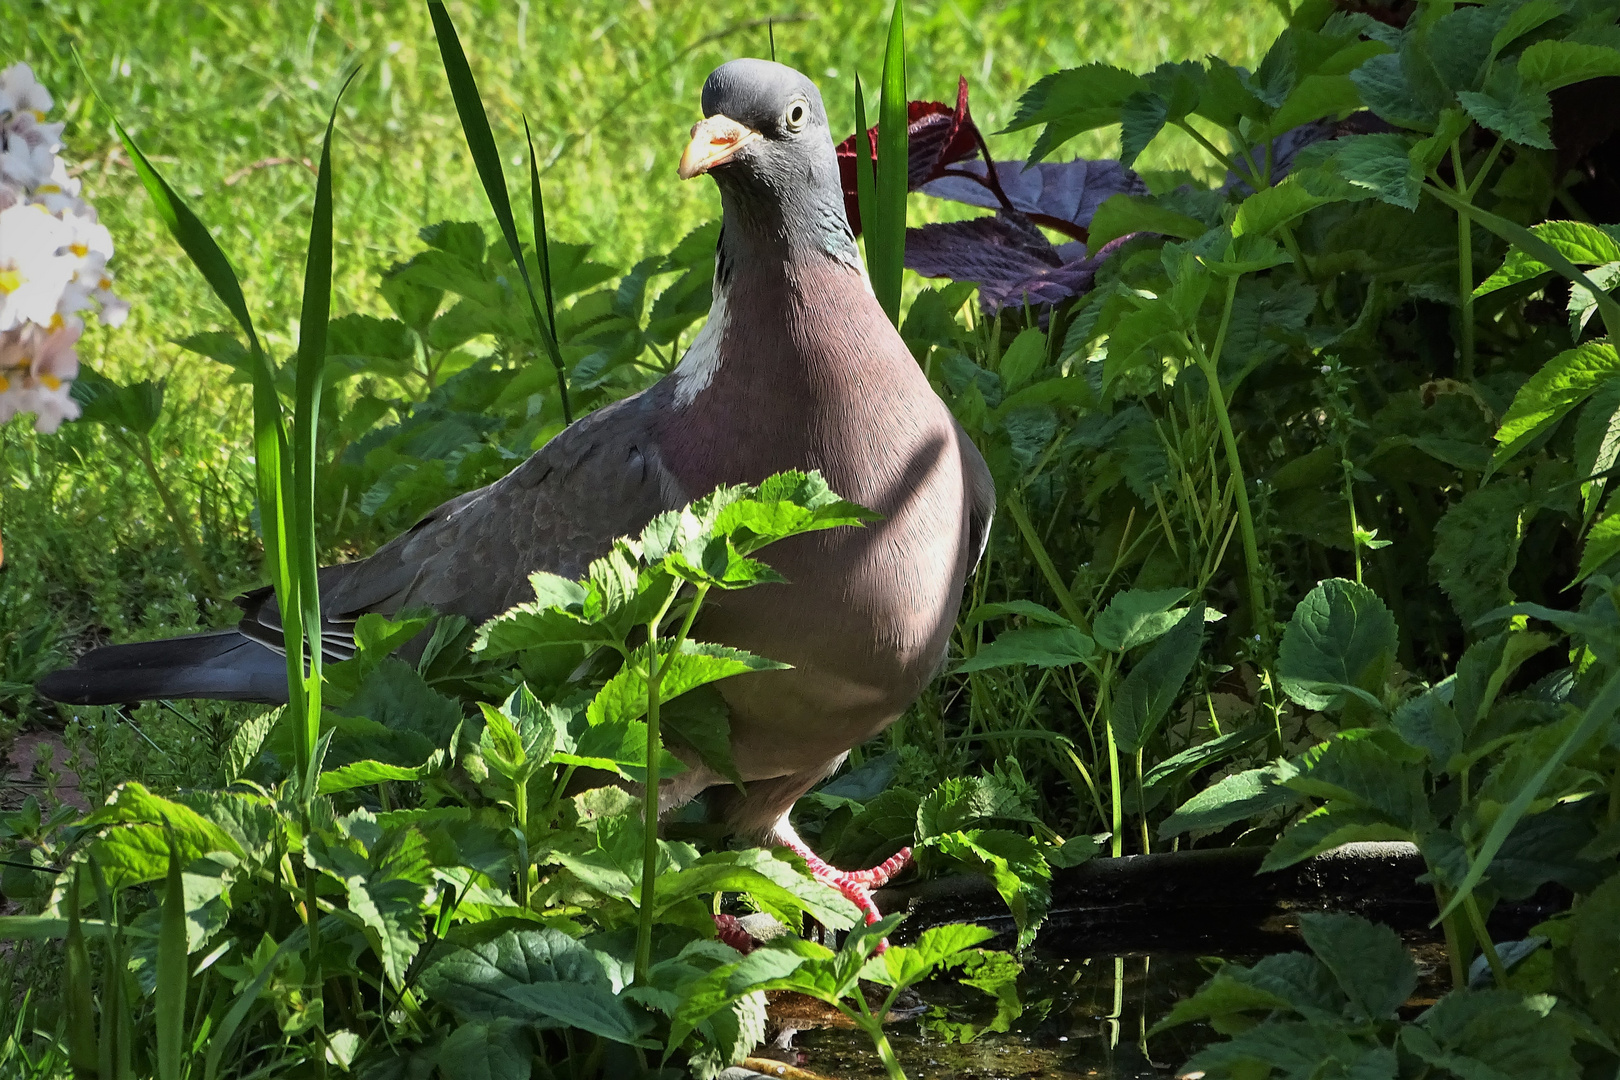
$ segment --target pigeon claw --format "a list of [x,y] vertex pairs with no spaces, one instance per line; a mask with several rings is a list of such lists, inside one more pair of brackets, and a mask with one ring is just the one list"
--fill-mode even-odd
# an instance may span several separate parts
[[[861,911],[867,926],[876,923],[882,917],[871,896],[871,890],[881,887],[910,863],[912,856],[911,848],[907,847],[879,865],[866,870],[845,871],[829,865],[801,842],[787,844],[788,848],[805,860],[813,876],[825,884],[837,889]],[[887,946],[887,939],[880,943],[877,951],[882,952]]]

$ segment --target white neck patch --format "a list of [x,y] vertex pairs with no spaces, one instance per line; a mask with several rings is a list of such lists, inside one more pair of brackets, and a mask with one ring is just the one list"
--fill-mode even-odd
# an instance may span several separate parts
[[674,371],[676,405],[683,408],[689,406],[698,394],[711,383],[720,365],[720,347],[727,320],[726,297],[717,275],[713,288],[713,300],[707,320],[691,344]]

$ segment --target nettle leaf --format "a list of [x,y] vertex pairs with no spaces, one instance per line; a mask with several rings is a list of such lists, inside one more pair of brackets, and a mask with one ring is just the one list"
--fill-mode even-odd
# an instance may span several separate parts
[[960,830],[987,820],[998,819],[1031,822],[1036,820],[1020,794],[993,776],[949,777],[919,803],[916,818],[916,835],[919,839]]
[[1518,70],[1524,81],[1546,91],[1575,83],[1603,77],[1620,76],[1620,51],[1604,46],[1557,40],[1544,40],[1528,46],[1519,57]]
[[455,1027],[433,1055],[443,1075],[453,1075],[464,1080],[529,1080],[535,1048],[525,1025],[511,1018],[501,1018],[490,1021],[468,1023]]
[[1063,667],[1087,661],[1095,652],[1093,640],[1071,625],[1062,627],[1020,628],[1003,631],[994,640],[978,649],[974,656],[964,660],[951,671],[956,674],[1010,666]]
[[1291,177],[1276,185],[1257,192],[1249,196],[1240,204],[1232,226],[1234,237],[1249,234],[1266,235],[1317,207],[1335,201],[1331,197],[1310,192],[1298,177]]
[[[1616,236],[1616,226],[1601,227],[1578,221],[1557,220],[1539,223],[1532,228],[1532,233],[1570,261],[1580,266],[1595,266],[1620,261],[1620,240]],[[1496,271],[1475,289],[1475,297],[1551,272],[1548,265],[1516,246]]]
[[1022,330],[1003,353],[997,370],[1005,394],[1011,394],[1026,385],[1037,371],[1044,366],[1046,357],[1046,336],[1037,327]]
[[863,979],[897,989],[904,989],[928,978],[938,970],[958,965],[976,952],[976,947],[994,936],[994,931],[982,926],[967,924],[949,924],[925,930],[913,946],[893,946],[868,960],[860,972]]
[[1125,70],[1099,63],[1094,63],[1048,75],[1028,89],[1021,98],[1015,116],[1003,131],[1012,132],[1040,124],[1047,124],[1030,155],[1031,163],[1037,162],[1068,140],[1081,133],[1118,122],[1120,107],[1129,96],[1143,89],[1143,78]]
[[[659,683],[661,699],[672,700],[689,691],[715,681],[744,673],[787,669],[791,666],[738,649],[684,639],[677,649],[670,640],[658,643],[662,670]],[[642,646],[600,690],[590,704],[587,715],[592,726],[610,721],[637,720],[646,714],[648,697],[647,669],[650,658],[648,647]]]
[[1497,481],[1468,493],[1446,513],[1435,529],[1436,545],[1429,567],[1466,627],[1474,625],[1487,613],[1513,600],[1509,579],[1516,562],[1532,492],[1527,481],[1520,477]]
[[1411,840],[1412,832],[1390,822],[1381,812],[1360,808],[1332,806],[1318,808],[1290,825],[1272,846],[1261,865],[1260,873],[1284,868],[1346,843],[1365,841]]
[[1299,795],[1282,783],[1295,773],[1291,766],[1280,762],[1228,776],[1183,803],[1160,827],[1160,837],[1167,839],[1186,831],[1212,831],[1281,808],[1294,806],[1301,801]]
[[1498,67],[1492,74],[1483,92],[1463,91],[1458,94],[1458,100],[1471,117],[1483,127],[1514,143],[1549,150],[1554,149],[1547,123],[1552,114],[1552,105],[1546,90],[1525,84],[1517,69],[1512,67]]
[[1048,625],[1068,626],[1072,625],[1067,618],[1037,603],[1025,599],[976,605],[961,621],[964,630],[991,618],[1017,616]]
[[1018,927],[1017,947],[1022,950],[1032,942],[1050,904],[1050,869],[1037,843],[1028,837],[1006,830],[975,829],[944,834],[925,839],[921,844],[986,873],[1007,905]]
[[[1569,300],[1567,306],[1571,337],[1578,340],[1598,308],[1599,297],[1580,283],[1571,283]],[[1612,262],[1588,270],[1586,277],[1600,290],[1611,291],[1620,285],[1620,262]]]
[[1387,819],[1412,831],[1419,831],[1428,825],[1431,815],[1423,789],[1422,751],[1406,744],[1388,728],[1349,728],[1304,751],[1292,764],[1296,772],[1284,781],[1290,788],[1312,797],[1344,802],[1377,811]]
[[540,1029],[577,1028],[614,1041],[636,1045],[656,1046],[644,1039],[652,1019],[634,1012],[613,994],[610,981],[600,961],[588,947],[553,928],[507,931],[492,941],[454,950],[429,966],[422,973],[421,984],[427,995],[466,1019],[490,1021],[505,1018],[530,1024]]
[[1161,205],[1153,198],[1120,194],[1109,197],[1096,211],[1090,227],[1088,245],[1093,251],[1117,239],[1138,232],[1155,233],[1182,239],[1194,239],[1206,233],[1209,227],[1198,219]]
[[1426,1062],[1458,1076],[1511,1080],[1575,1080],[1583,1074],[1572,1055],[1574,1039],[1566,1026],[1548,1019],[1556,1000],[1549,995],[1527,995],[1508,989],[1458,990],[1446,995],[1414,1024],[1401,1028],[1401,1047]]
[[1307,913],[1301,919],[1302,936],[1315,954],[1333,973],[1359,1019],[1380,1020],[1392,1017],[1417,986],[1417,967],[1395,931],[1357,916],[1345,914]]
[[1583,544],[1579,569],[1574,581],[1579,582],[1599,570],[1620,552],[1620,509],[1597,521],[1588,532]]
[[1609,380],[1620,374],[1620,354],[1610,342],[1601,340],[1587,342],[1558,354],[1548,361],[1519,388],[1496,434],[1495,461],[1499,464],[1512,458]]
[[1121,752],[1133,755],[1145,746],[1167,714],[1196,662],[1202,642],[1205,609],[1201,602],[1186,610],[1178,622],[1131,669],[1114,697],[1110,714]]
[[322,771],[319,781],[318,794],[327,795],[358,787],[364,787],[392,781],[418,782],[442,769],[442,755],[436,755],[423,765],[415,767],[403,767],[370,760],[362,760]]
[[1354,190],[1407,210],[1417,209],[1422,177],[1410,156],[1411,144],[1405,136],[1391,133],[1348,136],[1323,145],[1332,148],[1327,166]]
[[359,924],[393,986],[400,986],[425,936],[424,906],[433,874],[426,840],[415,827],[384,828],[364,809],[337,820],[333,832],[319,831],[306,839],[306,858],[316,867],[342,884],[346,891],[347,907],[338,909],[340,918]]
[[1373,591],[1349,580],[1336,578],[1320,582],[1296,608],[1283,635],[1278,662],[1279,683],[1292,700],[1310,709],[1327,709],[1342,701],[1347,694],[1378,708],[1380,691],[1396,648],[1397,632],[1393,615]]
[[758,904],[788,925],[797,925],[806,913],[828,927],[843,930],[858,924],[861,916],[856,906],[836,890],[801,871],[795,856],[779,857],[763,848],[708,853],[676,873],[660,875],[656,893],[657,908],[662,912],[693,896],[711,896],[717,892],[745,892]]
[[1098,645],[1111,651],[1123,652],[1156,639],[1180,621],[1187,609],[1174,607],[1189,595],[1189,590],[1182,588],[1163,590],[1128,589],[1116,594],[1093,623],[1093,635]]

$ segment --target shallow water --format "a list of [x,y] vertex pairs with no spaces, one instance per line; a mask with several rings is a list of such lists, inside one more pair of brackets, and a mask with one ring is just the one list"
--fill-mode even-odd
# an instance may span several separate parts
[[[889,1037],[911,1080],[983,1080],[1030,1077],[1045,1080],[1132,1080],[1169,1077],[1214,1035],[1202,1024],[1186,1025],[1149,1038],[1148,1029],[1206,980],[1220,961],[1182,953],[1072,959],[1039,956],[1028,962],[1018,987],[1026,1011],[1007,1034],[986,1034],[966,1045],[947,1043],[931,1029],[940,1020],[987,1022],[995,1013],[987,997],[976,990],[940,980],[918,988],[922,1015],[889,1024]],[[792,1042],[794,1053],[776,1053],[798,1067],[835,1080],[862,1080],[885,1077],[882,1067],[863,1032],[828,1026],[800,1030]]]

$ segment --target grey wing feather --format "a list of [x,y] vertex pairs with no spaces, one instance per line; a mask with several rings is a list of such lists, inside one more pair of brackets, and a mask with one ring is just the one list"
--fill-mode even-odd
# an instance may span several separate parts
[[[576,578],[620,536],[637,533],[654,515],[689,501],[660,459],[654,431],[655,388],[595,411],[571,425],[501,480],[448,501],[367,559],[321,569],[323,652],[334,660],[353,654],[350,630],[357,616],[369,612],[389,614],[421,605],[481,622],[532,596],[527,577],[537,569]],[[273,597],[265,589],[246,598],[242,632],[279,649],[280,621]]]

